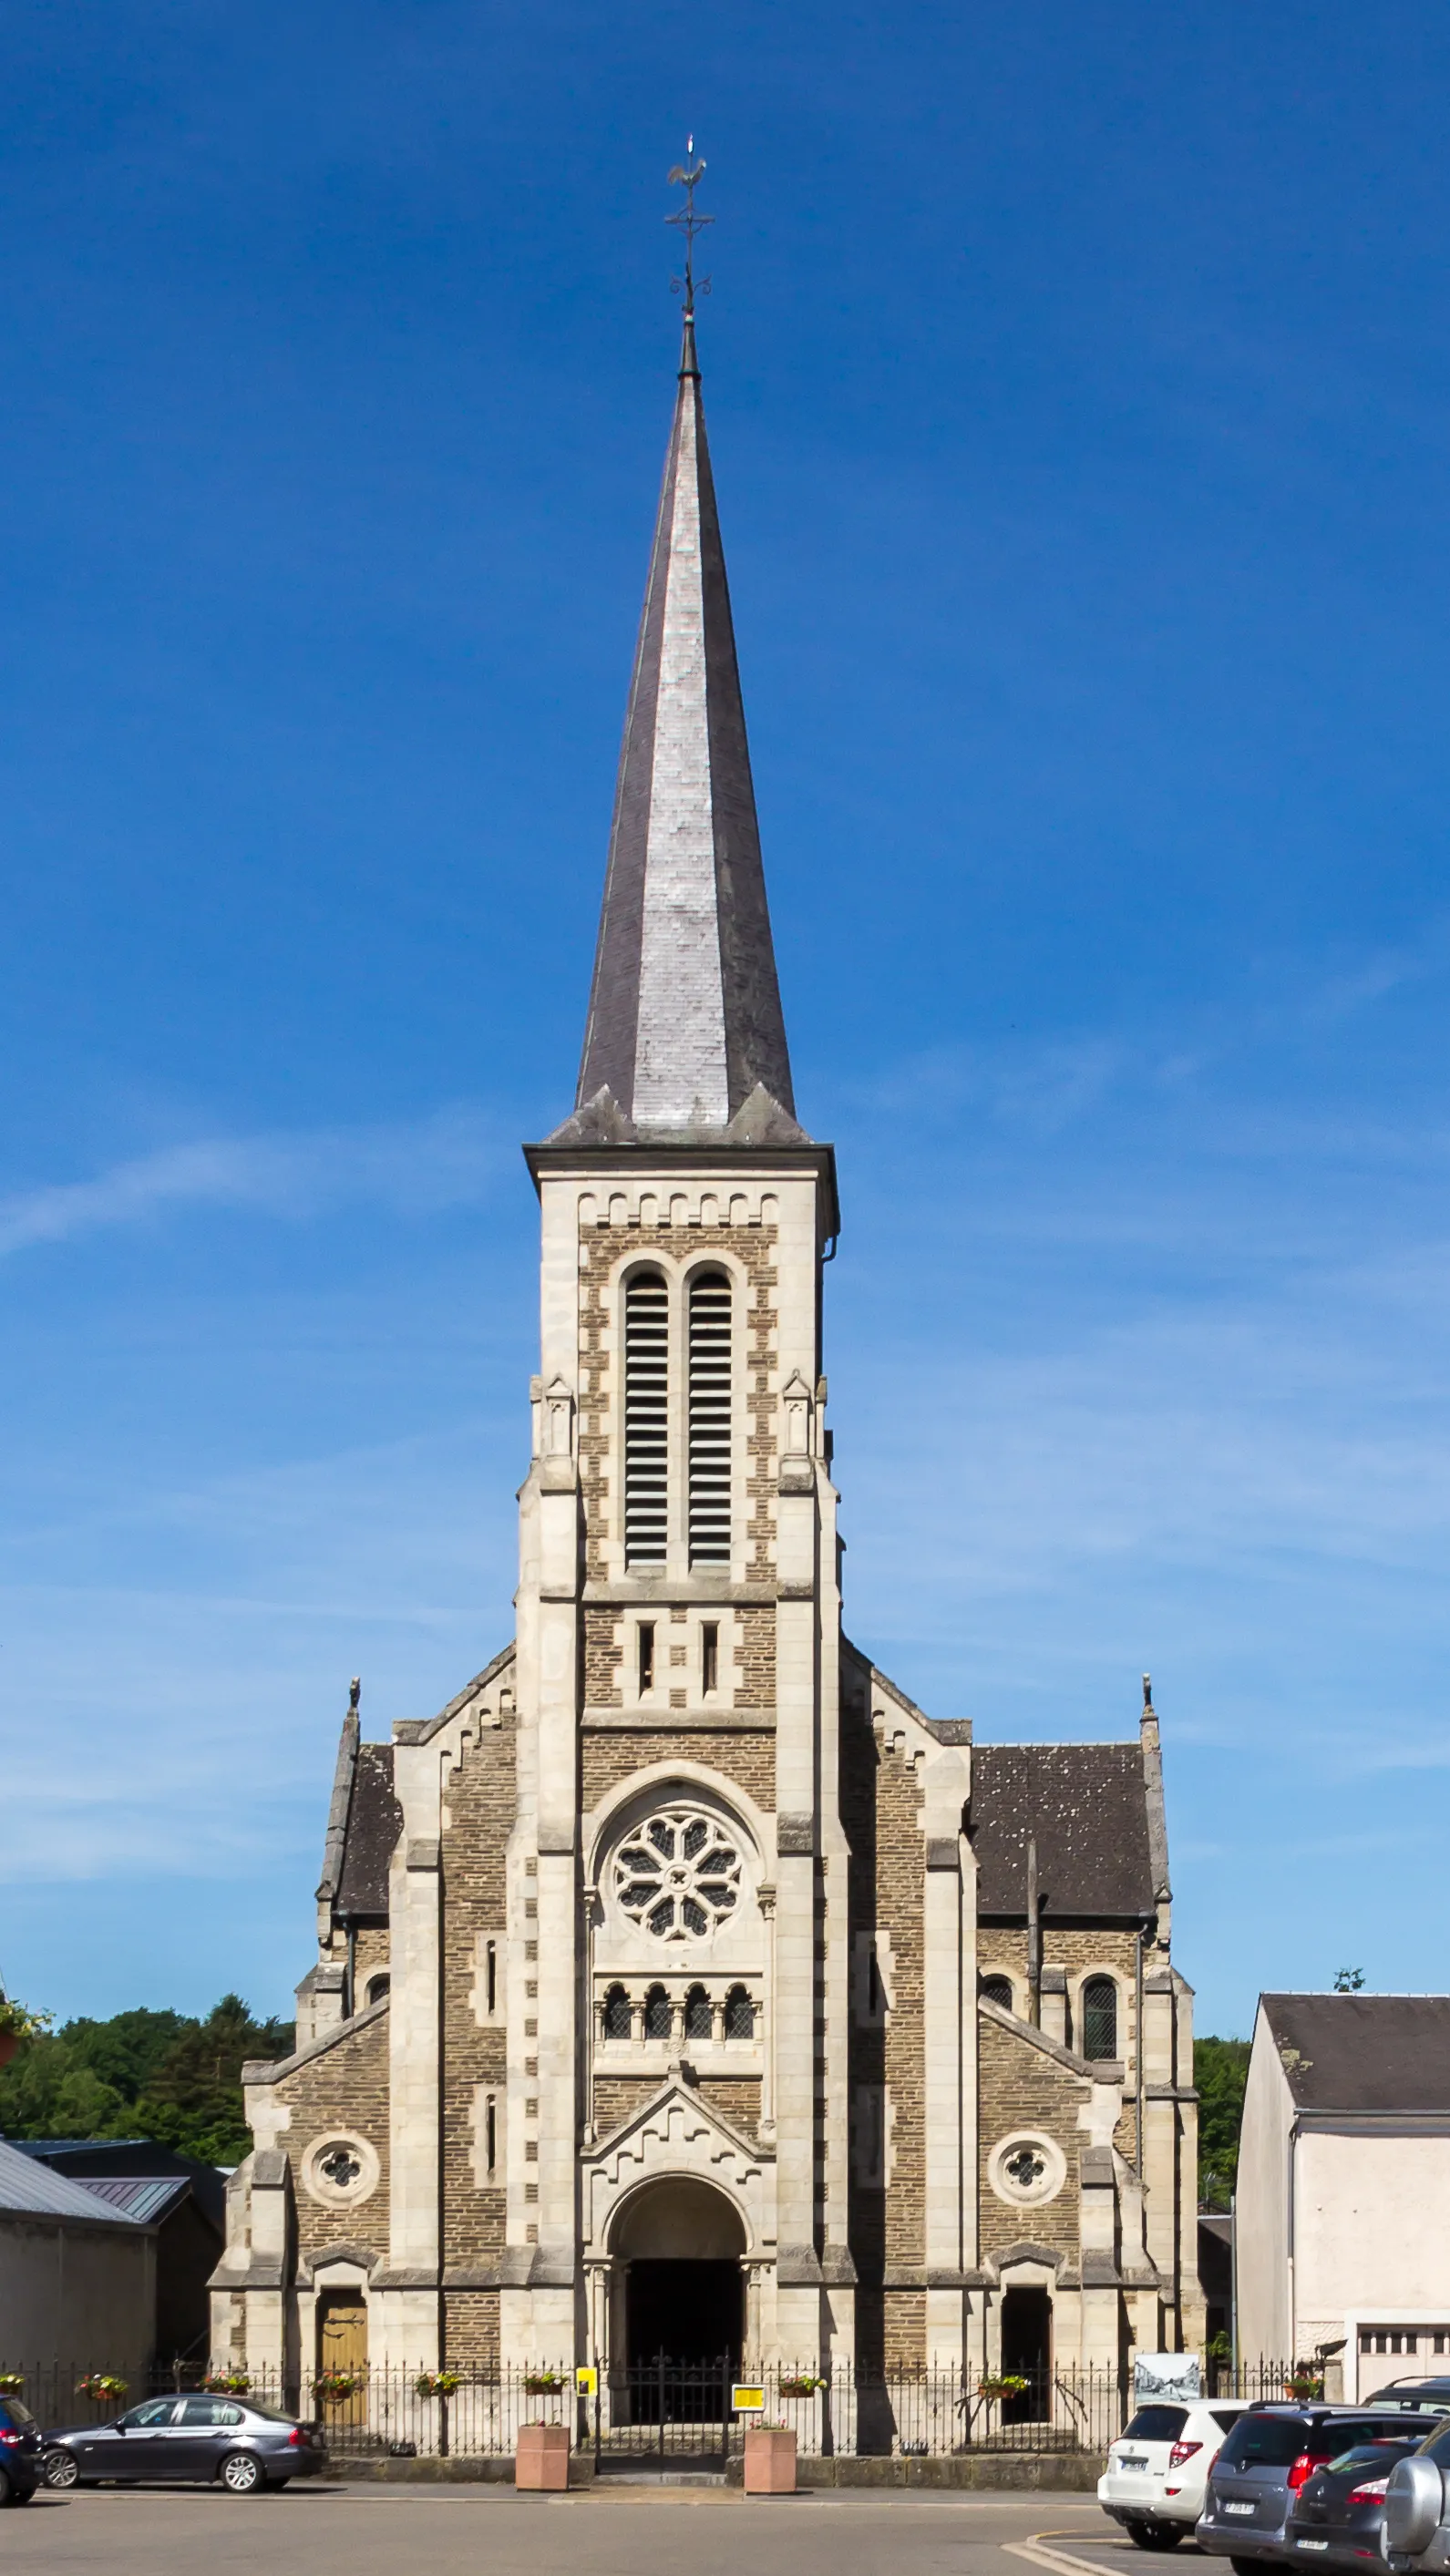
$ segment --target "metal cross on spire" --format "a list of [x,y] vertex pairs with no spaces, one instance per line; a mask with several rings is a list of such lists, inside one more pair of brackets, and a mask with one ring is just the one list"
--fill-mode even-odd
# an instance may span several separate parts
[[[672,279],[673,291],[684,293],[684,321],[693,320],[696,285],[693,269],[693,248],[696,235],[715,220],[712,215],[699,213],[695,207],[694,192],[706,169],[704,157],[689,166],[694,150],[694,136],[687,136],[686,165],[674,165],[668,176],[668,184],[682,186],[685,191],[685,205],[664,220],[684,234],[686,248],[683,278]],[[711,282],[707,276],[699,281],[700,292],[709,293]]]

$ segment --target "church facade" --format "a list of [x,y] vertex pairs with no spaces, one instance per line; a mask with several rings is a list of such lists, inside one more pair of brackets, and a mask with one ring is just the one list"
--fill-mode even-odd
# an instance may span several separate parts
[[1190,1991],[1173,1964],[1159,1735],[1149,1695],[1130,1741],[975,1747],[967,1721],[933,1722],[845,1636],[822,1329],[823,1273],[839,1229],[835,1157],[798,1122],[777,982],[694,334],[689,318],[626,724],[575,1113],[527,1157],[541,1207],[541,1320],[513,1637],[437,1716],[363,1742],[356,1690],[344,1724],[294,2055],[244,2070],[254,2149],[230,2184],[228,2249],[212,2284],[214,2357],[294,2377],[332,2356],[459,2370],[730,2352],[745,2366],[1063,2370],[1200,2339]]

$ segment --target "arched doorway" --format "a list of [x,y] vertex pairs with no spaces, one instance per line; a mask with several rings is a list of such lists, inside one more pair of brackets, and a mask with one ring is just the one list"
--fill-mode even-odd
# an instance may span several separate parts
[[613,2323],[616,2355],[634,2370],[664,2356],[672,2364],[690,2369],[724,2361],[738,2374],[743,2331],[745,2230],[737,2210],[725,2195],[699,2179],[663,2178],[644,2187],[626,2203],[611,2235],[618,2293]]

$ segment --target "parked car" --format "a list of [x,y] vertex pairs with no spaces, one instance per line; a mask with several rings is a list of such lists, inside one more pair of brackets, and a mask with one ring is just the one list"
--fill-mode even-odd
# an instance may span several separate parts
[[1372,2442],[1353,2444],[1307,2478],[1292,2503],[1286,2527],[1286,2555],[1341,2572],[1339,2576],[1362,2576],[1365,2563],[1381,2566],[1386,2496],[1390,2476],[1396,2464],[1418,2449],[1424,2434],[1386,2410],[1386,2421]]
[[1409,2576],[1412,2570],[1442,2570],[1450,2567],[1450,2426],[1442,2417],[1430,2438],[1392,2470],[1385,2501],[1384,2556],[1395,2576]]
[[1375,2407],[1390,2405],[1417,2406],[1427,2412],[1450,2413],[1450,2376],[1396,2380],[1378,2391],[1365,2402]]
[[1209,2473],[1204,2509],[1196,2528],[1197,2545],[1207,2554],[1228,2556],[1239,2576],[1248,2576],[1259,2564],[1289,2556],[1286,2527],[1301,2490],[1315,2470],[1353,2447],[1372,2445],[1391,2421],[1395,2432],[1434,2432],[1442,2419],[1385,2410],[1377,2415],[1363,2408],[1287,2402],[1256,2405],[1246,2410],[1225,2440]]
[[287,2484],[293,2477],[317,2475],[327,2464],[326,2443],[317,2427],[245,2398],[195,2394],[157,2398],[133,2408],[116,2420],[45,2435],[44,2474],[49,2487],[64,2489],[96,2483],[217,2482],[231,2494],[244,2495]]
[[1171,2549],[1191,2532],[1202,2510],[1207,2472],[1223,2441],[1249,2403],[1244,2400],[1151,2402],[1139,2407],[1122,2435],[1109,2446],[1106,2471],[1096,2491],[1105,2511],[1124,2528],[1136,2546],[1146,2549]]
[[27,2406],[15,2396],[0,2397],[0,2508],[29,2502],[41,2480],[43,2444],[40,2428]]

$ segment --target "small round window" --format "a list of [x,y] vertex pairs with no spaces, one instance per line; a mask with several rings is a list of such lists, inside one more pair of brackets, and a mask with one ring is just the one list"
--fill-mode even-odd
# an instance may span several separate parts
[[690,1807],[672,1807],[652,1815],[620,1848],[613,1867],[617,1899],[625,1915],[658,1940],[673,1942],[704,1939],[732,1917],[739,1903],[742,1865],[739,1849],[726,1828],[707,1814]]
[[1042,2133],[1019,2132],[1003,2140],[993,2150],[988,2163],[989,2182],[996,2197],[1010,2204],[1035,2204],[1054,2199],[1066,2180],[1066,2159],[1057,2143]]
[[324,2206],[336,2208],[369,2200],[381,2182],[380,2158],[372,2144],[356,2133],[334,2131],[313,2139],[300,2158],[300,2178],[309,2197]]

